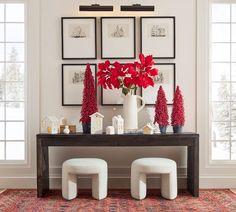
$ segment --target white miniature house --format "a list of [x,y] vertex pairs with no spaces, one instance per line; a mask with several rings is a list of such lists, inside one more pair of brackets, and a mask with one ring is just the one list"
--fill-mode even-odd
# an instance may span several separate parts
[[119,116],[114,116],[112,119],[112,126],[113,126],[115,130],[115,134],[124,134],[124,119],[120,116],[122,115],[117,115]]
[[57,117],[53,116],[47,116],[44,118],[43,119],[41,123],[41,132],[46,133],[55,134],[59,133],[60,127],[60,121]]
[[91,115],[90,114],[91,120],[91,134],[102,134],[103,132],[103,120],[104,116],[101,114],[97,112],[95,113]]
[[152,125],[148,123],[148,124],[143,127],[143,134],[153,134],[154,133],[154,129],[155,129]]

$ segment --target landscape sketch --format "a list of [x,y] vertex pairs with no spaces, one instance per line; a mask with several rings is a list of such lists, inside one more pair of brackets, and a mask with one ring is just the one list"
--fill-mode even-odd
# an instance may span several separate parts
[[154,83],[164,83],[164,77],[163,73],[159,71],[158,75],[154,76],[153,81],[154,79]]
[[69,37],[74,38],[85,38],[89,37],[89,25],[83,24],[80,25],[76,24],[70,24],[69,27]]
[[77,71],[73,73],[72,72],[72,77],[70,77],[71,81],[72,84],[77,85],[83,85],[84,78],[85,74],[85,72],[81,70],[82,71]]
[[167,69],[167,71],[163,71],[159,70],[158,73],[158,75],[154,76],[154,77],[153,79],[155,84],[159,84],[158,83],[162,84],[166,83],[165,84],[169,82],[169,73]]
[[149,31],[149,36],[155,38],[161,37],[163,38],[167,37],[168,32],[167,27],[167,26],[159,24],[154,24],[150,26]]
[[117,38],[121,38],[130,36],[129,35],[129,31],[128,24],[109,24],[108,27],[108,37]]

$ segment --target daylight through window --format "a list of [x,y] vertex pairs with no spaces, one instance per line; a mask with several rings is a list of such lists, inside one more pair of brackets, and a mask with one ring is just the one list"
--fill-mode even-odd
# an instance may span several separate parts
[[236,160],[236,4],[212,3],[211,30],[211,77],[210,75],[211,83],[211,140],[212,160]]
[[25,75],[25,30],[24,3],[0,3],[0,160],[25,160],[25,94],[25,81],[24,83]]

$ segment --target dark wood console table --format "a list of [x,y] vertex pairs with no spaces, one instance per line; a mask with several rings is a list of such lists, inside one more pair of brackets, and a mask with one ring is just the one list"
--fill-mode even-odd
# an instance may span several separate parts
[[43,197],[49,190],[49,158],[48,147],[71,146],[82,146],[93,147],[95,146],[100,147],[104,146],[119,147],[124,146],[122,147],[130,146],[128,147],[157,146],[187,146],[188,150],[187,152],[188,156],[187,161],[187,186],[188,190],[193,196],[198,197],[199,195],[199,135],[195,133],[184,133],[182,134],[167,134],[163,135],[159,134],[151,135],[135,134],[113,135],[97,135],[75,134],[68,135],[60,134],[53,135],[47,134],[38,134],[37,137],[37,193],[38,197]]

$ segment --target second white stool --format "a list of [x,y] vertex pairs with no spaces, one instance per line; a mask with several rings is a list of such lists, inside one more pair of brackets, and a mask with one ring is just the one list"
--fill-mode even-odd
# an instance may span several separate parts
[[145,198],[146,196],[146,175],[149,174],[161,174],[161,194],[164,198],[169,199],[175,199],[177,195],[177,179],[176,166],[176,162],[172,160],[164,158],[143,158],[133,161],[131,168],[131,194],[133,198],[138,199],[140,200]]
[[76,198],[77,194],[77,175],[92,175],[92,195],[94,198],[99,200],[105,198],[107,195],[107,164],[105,160],[94,158],[76,158],[74,159],[70,159],[64,162],[62,168],[62,195],[64,199],[70,200]]

